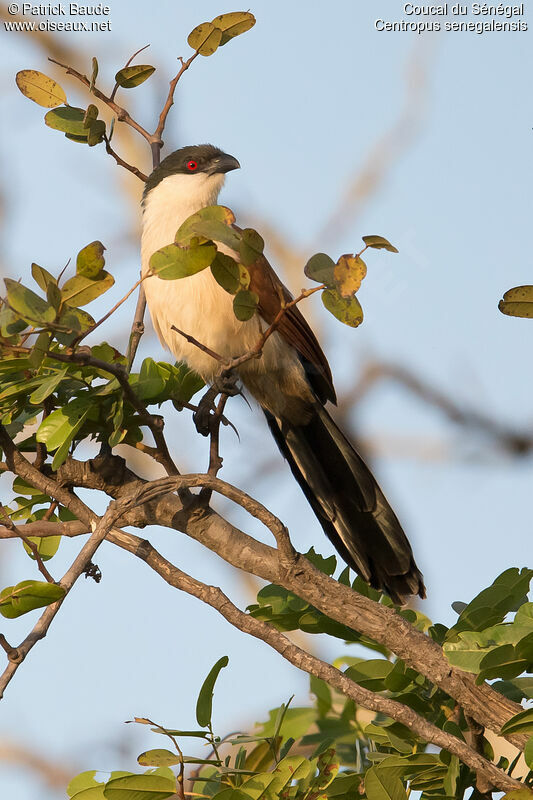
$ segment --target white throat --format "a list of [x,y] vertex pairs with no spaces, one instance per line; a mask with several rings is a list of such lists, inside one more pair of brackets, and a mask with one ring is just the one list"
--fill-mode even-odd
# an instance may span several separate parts
[[199,173],[195,175],[177,174],[166,177],[148,193],[144,203],[142,226],[142,239],[141,250],[142,270],[143,274],[148,270],[150,257],[158,249],[172,243],[179,227],[188,217],[203,207],[216,204],[220,192],[224,183],[225,175],[220,173],[210,175]]

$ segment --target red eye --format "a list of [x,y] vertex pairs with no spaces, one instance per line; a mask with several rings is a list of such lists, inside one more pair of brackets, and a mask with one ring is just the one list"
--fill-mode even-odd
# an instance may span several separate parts
[[192,172],[196,170],[198,166],[197,162],[194,160],[189,160],[186,165],[188,170]]

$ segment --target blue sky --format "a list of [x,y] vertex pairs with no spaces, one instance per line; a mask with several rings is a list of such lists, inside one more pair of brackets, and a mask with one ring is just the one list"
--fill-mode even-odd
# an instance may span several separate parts
[[[361,294],[366,320],[356,332],[342,327],[311,299],[308,311],[320,333],[341,393],[371,358],[405,366],[466,408],[480,409],[509,427],[530,428],[532,419],[530,366],[533,323],[501,316],[496,305],[506,288],[533,281],[530,251],[532,122],[530,92],[533,52],[530,33],[377,33],[374,19],[401,20],[403,4],[386,0],[317,2],[261,0],[250,6],[258,21],[254,29],[207,59],[197,59],[182,81],[165,136],[166,152],[184,144],[212,141],[239,158],[243,169],[229,176],[223,199],[245,223],[276,230],[302,258],[322,249],[335,256],[358,249],[361,235],[378,232],[397,244],[399,256],[373,252]],[[144,565],[107,545],[97,554],[104,581],[77,584],[45,641],[37,646],[7,691],[0,715],[0,735],[21,742],[52,758],[76,760],[81,768],[133,767],[105,746],[122,735],[140,751],[153,744],[122,721],[139,714],[184,727],[194,724],[195,691],[218,656],[231,655],[215,699],[216,724],[221,733],[250,723],[295,692],[299,703],[307,700],[307,679],[258,642],[247,639],[194,600],[169,590]],[[349,417],[363,440],[386,442],[372,465],[408,532],[428,585],[427,615],[444,622],[452,621],[451,601],[469,599],[508,566],[531,564],[530,498],[533,473],[531,458],[514,459],[499,451],[490,440],[461,429],[401,388],[387,382],[371,392]],[[136,241],[138,180],[120,172],[102,149],[78,146],[42,124],[44,110],[24,99],[13,82],[17,69],[34,68],[63,79],[30,38],[2,31],[2,95],[0,182],[3,203],[2,272],[12,277],[27,277],[32,260],[56,271],[85,244],[97,238],[107,244],[107,264],[118,280],[110,299],[118,299],[136,279],[139,267]],[[149,82],[120,98],[146,126],[152,126],[179,55],[188,56],[187,33],[198,23],[234,8],[213,2],[110,0],[112,30],[96,34],[62,33],[59,42],[78,51],[76,66],[87,72],[91,55],[98,55],[102,84],[110,86],[115,72],[142,44],[152,43],[140,59],[159,68]],[[260,415],[236,400],[231,409],[242,439],[224,432],[224,477],[254,494],[287,522],[298,549],[331,549],[264,432]],[[155,531],[149,537],[168,557],[196,576],[221,586],[244,606],[251,596],[235,572],[181,534]],[[178,462],[186,469],[202,469],[208,456],[187,415],[172,414],[168,425]],[[346,191],[369,162],[382,176],[377,188],[335,226],[331,221]],[[19,800],[53,800],[31,777],[0,766],[0,785]],[[0,565],[4,585],[33,576],[33,567],[13,543]],[[105,331],[105,337],[123,348],[133,303]],[[80,545],[66,541],[50,567],[59,575]],[[405,141],[392,134],[408,97],[412,114]],[[1,626],[10,641],[23,637],[30,618]],[[222,502],[219,507],[249,532],[265,535]],[[141,355],[165,356],[154,336],[146,336]],[[343,647],[314,641],[323,656],[336,657]],[[72,84],[62,80],[73,105],[86,99]],[[414,450],[425,444],[434,455],[420,458]],[[305,280],[291,273],[291,288],[298,290]],[[147,151],[141,167],[150,169]]]

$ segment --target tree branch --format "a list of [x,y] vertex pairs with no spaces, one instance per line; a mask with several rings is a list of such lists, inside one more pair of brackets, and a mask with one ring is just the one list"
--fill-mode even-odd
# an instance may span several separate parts
[[288,638],[269,624],[254,618],[237,608],[218,587],[209,586],[193,578],[176,567],[159,554],[148,542],[128,534],[129,541],[120,545],[145,562],[170,585],[199,599],[216,610],[234,627],[266,643],[299,669],[320,678],[363,707],[397,720],[426,742],[440,747],[455,755],[475,772],[485,785],[489,782],[496,789],[503,791],[525,788],[523,783],[512,778],[458,738],[429,723],[412,709],[395,700],[384,697],[360,686],[334,667],[312,655],[291,642]]
[[[121,107],[113,100],[96,87],[92,87],[92,93],[114,111],[118,120],[130,126],[151,144],[153,137],[147,130],[132,118],[125,108]],[[90,90],[91,84],[90,80],[84,75],[68,65],[64,64],[53,58],[49,57],[49,61],[57,65],[66,71],[66,73],[73,76]]]
[[[291,564],[289,570],[281,564],[276,550],[257,541],[229,523],[212,510],[191,502],[185,508],[176,494],[168,493],[150,498],[148,492],[143,505],[128,513],[128,523],[141,527],[156,524],[179,530],[203,544],[232,565],[272,583],[285,587],[333,619],[379,642],[457,701],[469,716],[488,729],[499,735],[502,724],[523,709],[520,705],[509,700],[487,684],[475,685],[475,677],[450,665],[438,644],[412,626],[393,609],[376,603],[320,572],[305,558],[299,555],[284,559],[284,564]],[[148,484],[125,467],[123,459],[116,457],[100,457],[84,463],[69,458],[58,471],[58,480],[70,485],[96,489],[106,492],[117,500],[137,493]],[[26,481],[71,508],[83,522],[87,522],[83,504],[75,498],[81,506],[80,514],[67,500],[74,497],[52,480],[40,474],[19,454],[17,463],[10,463]],[[504,737],[523,750],[528,735],[514,734]],[[182,476],[194,482],[197,476]],[[208,486],[207,476],[200,476]],[[4,446],[0,429],[0,446]]]
[[85,543],[74,561],[59,583],[65,590],[65,595],[61,598],[47,607],[32,630],[20,645],[8,655],[9,663],[0,677],[0,700],[3,696],[6,688],[24,659],[37,642],[44,638],[54,618],[73,585],[90,563],[94,554],[115,523],[120,513],[117,509],[117,504],[113,502],[98,522],[92,522],[91,527],[93,532],[89,540]]

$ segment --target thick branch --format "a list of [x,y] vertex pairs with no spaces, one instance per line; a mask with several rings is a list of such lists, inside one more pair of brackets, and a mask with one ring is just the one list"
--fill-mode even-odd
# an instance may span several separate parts
[[[455,699],[467,714],[498,735],[503,724],[522,709],[520,705],[509,700],[486,684],[476,687],[474,676],[452,667],[446,659],[440,647],[427,636],[414,628],[392,609],[372,601],[320,572],[305,557],[297,556],[289,569],[280,568],[277,552],[242,532],[213,511],[191,503],[185,509],[176,495],[170,493],[152,499],[134,511],[128,511],[129,523],[141,526],[156,524],[179,530],[200,542],[231,564],[265,580],[285,587],[330,617],[379,642]],[[125,467],[122,459],[115,457],[110,459],[102,458],[83,463],[70,459],[59,470],[58,479],[69,484],[102,490],[117,499],[137,493],[147,483]],[[31,471],[19,472],[28,482],[67,505],[58,495],[62,490],[54,491],[53,482],[41,475],[26,462]],[[505,737],[516,746],[523,748],[528,736],[516,734]]]
[[457,737],[443,731],[423,718],[412,709],[395,700],[384,697],[360,686],[334,667],[310,654],[294,644],[284,635],[267,623],[251,617],[237,608],[219,588],[204,584],[181,571],[158,553],[148,542],[126,533],[127,540],[119,545],[144,561],[170,585],[199,599],[218,611],[231,625],[266,643],[299,669],[320,678],[363,707],[390,717],[403,724],[425,741],[445,749],[455,755],[475,772],[485,785],[489,782],[494,788],[503,791],[526,788],[522,783],[510,777]]

